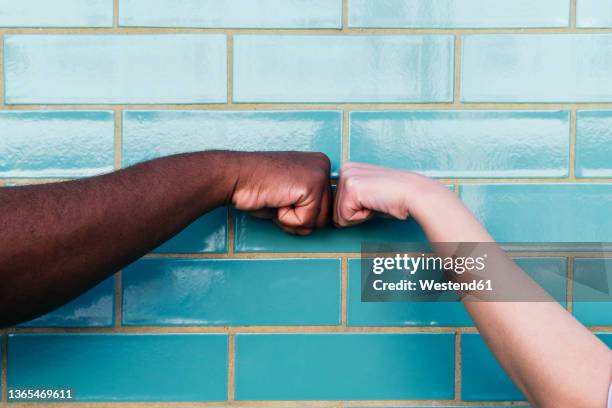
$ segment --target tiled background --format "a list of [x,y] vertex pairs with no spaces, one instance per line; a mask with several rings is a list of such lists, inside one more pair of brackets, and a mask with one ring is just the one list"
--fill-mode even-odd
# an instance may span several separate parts
[[[437,177],[453,188],[500,241],[612,241],[612,2],[603,0],[0,0],[0,185],[48,182],[93,175],[165,154],[210,148],[318,150],[331,156],[334,172],[348,159],[419,171]],[[421,241],[424,235],[413,222],[378,221],[344,231],[326,230],[305,238],[286,236],[273,225],[224,208],[202,217],[173,240],[59,310],[20,327],[2,330],[2,405],[7,404],[7,387],[72,387],[79,401],[112,401],[111,407],[130,402],[160,402],[161,406],[383,406],[524,405],[523,398],[499,368],[459,304],[364,304],[359,301],[358,253],[362,240]],[[533,276],[548,270],[563,276],[612,276],[612,261],[585,254],[551,254],[517,260]],[[567,308],[612,346],[612,308],[609,303],[573,303],[573,297],[588,289],[565,280],[542,283],[557,294]]]

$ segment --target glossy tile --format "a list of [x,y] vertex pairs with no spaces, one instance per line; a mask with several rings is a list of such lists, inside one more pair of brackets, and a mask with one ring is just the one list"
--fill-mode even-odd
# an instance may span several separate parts
[[284,232],[273,222],[256,218],[242,212],[237,212],[235,223],[235,251],[240,252],[301,252],[305,253],[318,252],[360,252],[362,242],[427,242],[422,230],[413,220],[399,221],[388,219],[376,219],[360,225],[349,228],[339,229],[329,226],[306,236],[289,235]]
[[204,215],[197,219],[177,235],[157,248],[152,252],[159,253],[222,253],[227,251],[227,238],[228,234],[227,217],[227,207],[220,207]]
[[[422,301],[402,302],[361,302],[361,259],[350,259],[348,265],[347,322],[349,326],[474,326],[473,322],[461,303],[452,301],[426,302]],[[514,258],[517,264],[556,299],[564,305],[566,304],[567,268],[567,262],[565,258]]]
[[612,177],[612,111],[577,111],[576,159],[576,177]]
[[577,14],[576,19],[577,27],[585,28],[589,27],[602,28],[608,28],[612,27],[612,3],[604,0],[577,0],[577,5],[576,10]]
[[612,219],[609,215],[612,196],[612,184],[605,183],[595,184],[557,183],[559,184],[463,184],[460,189],[460,196],[498,242],[612,242]]
[[114,308],[115,298],[114,293],[115,281],[115,277],[111,276],[102,282],[70,302],[45,315],[20,325],[23,327],[111,327],[114,323]]
[[235,102],[393,102],[450,102],[453,97],[453,36],[445,35],[419,36],[364,36],[236,35],[234,39],[234,65],[233,94]]
[[113,27],[113,0],[90,0],[86,1],[78,0],[0,0],[0,27]]
[[609,68],[612,63],[612,34],[497,34],[495,35],[465,35],[462,40],[462,77],[461,90],[463,102],[523,102],[536,103],[559,102],[612,102],[612,78],[609,74]]
[[341,0],[259,0],[255,3],[251,0],[228,0],[222,1],[204,0],[123,0],[120,2],[119,21],[120,26],[168,27],[237,28],[340,28],[342,23],[342,7]]
[[575,258],[573,272],[573,312],[575,317],[584,324],[595,326],[612,325],[612,258],[591,258],[587,259]]
[[332,161],[332,170],[337,171],[341,161],[342,113],[337,111],[165,111],[129,111],[124,113],[123,122],[123,165],[129,165],[159,156],[185,152],[213,149],[250,150],[291,150],[318,151],[326,153]]
[[570,0],[540,0],[536,2],[529,0],[516,0],[512,1],[496,0],[350,0],[349,7],[349,26],[354,27],[389,28],[460,28],[464,27],[485,28],[551,27],[567,27],[569,24]]
[[0,115],[0,177],[17,178],[66,178],[88,176],[112,171],[114,167],[114,118],[112,112],[74,111],[51,112],[47,111],[24,111],[16,112],[2,111]]
[[158,35],[6,35],[4,44],[5,78],[5,101],[9,104],[62,104],[171,103],[223,103],[227,100],[226,36],[222,34],[164,34]]
[[612,334],[606,333],[598,333],[597,336],[607,345],[612,349]]
[[227,397],[227,360],[228,340],[226,334],[10,334],[8,340],[8,388],[64,388],[68,386],[73,389],[76,402],[97,401],[109,402],[132,401],[225,401]]
[[[126,268],[123,275],[123,325],[196,325],[219,326],[276,325],[340,325],[340,259],[226,260],[163,259],[143,259]],[[316,303],[312,298],[316,292]]]
[[236,366],[235,391],[237,400],[365,400],[452,399],[454,390],[454,335],[450,333],[436,334],[351,334],[236,334]]
[[482,177],[487,178],[502,177],[566,177],[569,173],[569,112],[565,111],[367,111],[369,112],[350,112],[350,143],[349,152],[350,160],[406,170],[416,171],[434,177]]
[[468,401],[521,401],[525,399],[504,371],[486,345],[484,341],[479,334],[471,333],[463,333],[461,337],[462,365],[462,399]]

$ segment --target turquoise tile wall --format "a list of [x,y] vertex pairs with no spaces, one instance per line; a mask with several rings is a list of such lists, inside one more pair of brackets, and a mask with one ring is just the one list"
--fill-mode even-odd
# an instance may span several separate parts
[[[612,241],[612,76],[612,9],[607,0],[99,0],[0,0],[0,186],[46,183],[101,174],[159,156],[206,149],[323,151],[330,156],[334,179],[345,161],[355,160],[429,174],[457,193],[501,242]],[[422,230],[413,222],[378,218],[350,230],[327,228],[307,237],[287,236],[271,223],[224,207],[201,217],[171,240],[58,310],[14,328],[0,329],[0,408],[9,405],[8,389],[24,387],[72,387],[77,400],[119,407],[132,402],[198,406],[254,405],[293,407],[511,406],[525,401],[490,353],[458,303],[360,303],[359,256],[362,242],[425,241]],[[610,254],[586,253],[520,254],[517,262],[586,325],[612,347],[611,301],[593,288],[605,288],[612,279]]]
[[[567,27],[570,19],[570,0],[516,0],[512,1],[496,0],[351,0],[349,10],[349,27],[389,28],[474,28]],[[594,3],[598,0],[594,0],[590,3]]]
[[234,38],[234,71],[233,94],[235,102],[307,102],[452,102],[453,78],[453,38],[448,35],[416,36],[367,36],[239,35]]
[[89,0],[85,2],[81,0],[0,0],[0,27],[113,27],[113,0]]
[[367,400],[452,399],[454,392],[454,336],[448,333],[407,334],[367,334],[350,333],[344,334],[241,334],[236,337],[236,400]]
[[342,23],[342,0],[259,0],[255,2],[251,0],[228,0],[220,2],[215,0],[124,0],[119,3],[119,26],[162,27],[249,28],[340,28]]
[[607,28],[612,27],[612,3],[607,1],[595,0],[577,0],[577,26],[583,28]]

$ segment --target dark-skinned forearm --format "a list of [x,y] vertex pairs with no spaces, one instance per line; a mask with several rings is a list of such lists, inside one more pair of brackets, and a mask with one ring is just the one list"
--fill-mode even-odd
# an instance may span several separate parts
[[111,174],[68,182],[0,189],[0,325],[5,326],[31,319],[66,302],[166,241],[203,213],[228,202],[237,179],[240,154],[233,152],[202,152],[167,157],[140,164]]

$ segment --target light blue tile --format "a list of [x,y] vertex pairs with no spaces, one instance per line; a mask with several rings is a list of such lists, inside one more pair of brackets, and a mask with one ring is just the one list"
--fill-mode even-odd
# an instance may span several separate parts
[[544,27],[567,27],[569,24],[570,0],[516,0],[512,1],[498,0],[350,0],[349,7],[349,26],[354,27],[389,28],[459,28],[463,27],[486,28]]
[[152,252],[159,253],[222,253],[227,251],[227,207],[220,207],[200,217],[174,237],[157,248]]
[[612,177],[612,111],[577,111],[576,159],[576,177]]
[[435,177],[566,177],[569,171],[569,113],[565,111],[385,111],[377,112],[350,112],[350,160],[414,171]]
[[422,230],[413,220],[399,221],[388,219],[377,219],[349,228],[340,229],[329,226],[323,229],[318,230],[307,236],[290,235],[285,233],[275,224],[269,221],[256,218],[239,211],[236,216],[235,227],[235,251],[240,252],[288,252],[292,253],[307,252],[360,252],[362,242],[426,242],[426,238]]
[[113,27],[113,0],[17,0],[0,0],[0,26],[5,27]]
[[114,305],[115,301],[114,292],[115,278],[113,275],[72,301],[45,315],[20,325],[23,327],[108,327],[114,325]]
[[192,27],[215,28],[229,27],[242,28],[340,28],[342,23],[342,5],[341,0],[259,0],[255,2],[250,0],[123,0],[120,2],[119,21],[120,26],[169,27]]
[[17,178],[63,178],[87,176],[112,171],[114,167],[114,118],[112,112],[63,111],[59,112],[33,111],[13,112],[0,112],[0,177]]
[[612,184],[593,184],[559,183],[557,184],[466,184],[461,186],[460,193],[462,199],[498,242],[506,243],[517,242],[542,242],[546,243],[563,242],[612,242],[612,217],[609,216],[612,202]]
[[454,391],[454,337],[452,333],[430,334],[237,334],[236,339],[236,368],[235,391],[237,400],[363,400],[452,399]]
[[577,22],[577,27],[586,28],[586,27],[607,28],[612,27],[612,2],[605,0],[577,0]]
[[453,101],[453,36],[446,35],[426,36],[355,36],[236,35],[234,39],[234,64],[233,95],[236,102],[446,102]]
[[612,34],[501,34],[497,35],[467,35],[462,38],[462,82],[461,86],[462,102],[527,102],[536,103],[559,102],[612,102],[612,77],[609,73],[612,62]]
[[124,113],[123,124],[123,162],[127,165],[160,156],[191,151],[214,149],[247,150],[295,150],[324,152],[330,157],[333,171],[337,171],[341,160],[342,114],[338,111],[260,111],[254,112],[238,111],[129,111]]
[[[340,321],[340,259],[230,260],[143,259],[126,268],[123,275],[123,325],[197,325],[220,326],[273,325],[338,325]],[[316,301],[312,298],[316,292]]]
[[[425,302],[421,301],[403,302],[361,302],[361,261],[357,259],[349,260],[347,305],[348,319],[348,326],[474,326],[462,303],[454,301]],[[567,262],[565,258],[515,258],[514,261],[553,297],[565,306],[567,279]]]
[[224,334],[171,334],[167,335],[133,334],[82,334],[10,334],[8,342],[8,388],[19,388],[62,389],[69,387],[74,391],[75,401],[225,401],[227,397],[228,337]]
[[175,34],[167,35],[5,35],[4,51],[5,71],[5,101],[9,104],[47,104],[160,103],[223,103],[227,100],[226,36],[222,34]]
[[462,334],[461,339],[462,369],[462,399],[468,401],[521,401],[525,399],[504,371],[486,345],[484,341],[479,334]]
[[586,325],[612,325],[612,258],[593,258],[585,259],[577,258],[574,260],[573,277],[573,313],[577,319]]

